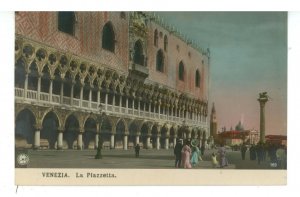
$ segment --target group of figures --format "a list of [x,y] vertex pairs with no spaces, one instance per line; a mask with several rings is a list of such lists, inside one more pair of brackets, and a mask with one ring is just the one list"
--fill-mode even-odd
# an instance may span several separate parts
[[202,157],[204,154],[205,147],[203,146],[199,147],[199,141],[195,139],[191,140],[193,141],[187,140],[186,141],[185,139],[184,144],[182,140],[178,140],[174,149],[175,161],[175,167],[178,168],[190,168],[195,167],[198,165],[199,161],[202,161]]
[[[256,145],[252,145],[249,149],[250,153],[250,160],[255,161],[253,160],[257,160],[258,164],[262,164],[260,163],[266,160],[268,156],[270,163],[271,167],[276,167],[284,169],[286,169],[287,165],[287,150],[286,146],[269,143],[264,143],[260,142]],[[244,143],[241,148],[242,159],[245,160],[245,156],[247,149],[247,148]]]

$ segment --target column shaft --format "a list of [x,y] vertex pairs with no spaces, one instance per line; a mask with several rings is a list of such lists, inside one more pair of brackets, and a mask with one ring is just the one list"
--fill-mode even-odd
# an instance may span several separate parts
[[40,146],[40,130],[36,130],[34,136],[34,149],[38,149]]
[[59,150],[63,149],[63,132],[61,131],[60,130],[58,134],[57,145],[57,149]]

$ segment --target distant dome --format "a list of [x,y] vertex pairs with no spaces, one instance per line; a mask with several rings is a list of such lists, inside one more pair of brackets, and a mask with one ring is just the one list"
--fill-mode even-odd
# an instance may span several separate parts
[[236,125],[235,130],[239,131],[243,131],[244,129],[243,124],[242,126],[241,121],[238,121],[240,122]]

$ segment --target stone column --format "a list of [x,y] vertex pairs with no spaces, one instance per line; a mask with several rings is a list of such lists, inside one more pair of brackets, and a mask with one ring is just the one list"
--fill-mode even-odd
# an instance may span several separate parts
[[89,93],[89,108],[91,108],[92,96],[92,90],[90,88]]
[[151,148],[150,141],[150,136],[147,136],[147,139],[146,148],[149,149]]
[[58,132],[57,147],[58,150],[62,150],[63,148],[63,130],[61,129],[59,129]]
[[107,111],[108,99],[108,92],[106,90],[105,95],[105,111]]
[[52,94],[53,90],[53,81],[54,80],[50,79],[49,93],[49,102],[52,102],[52,96],[53,92]]
[[260,96],[257,100],[259,101],[260,105],[260,140],[261,142],[265,142],[265,105],[268,100],[268,98],[267,93],[260,93],[259,96]]
[[37,99],[39,102],[40,98],[41,86],[41,77],[39,74],[38,78],[38,82],[37,91]]
[[139,135],[136,135],[136,142],[135,140],[136,144],[139,144]]
[[82,138],[82,134],[81,131],[78,135],[77,145],[77,149],[80,150],[84,149],[83,148]]
[[28,75],[26,72],[25,76],[25,80],[24,89],[24,98],[27,98],[28,82]]
[[160,148],[160,136],[157,136],[156,143],[156,149],[159,150]]
[[127,150],[128,144],[128,137],[125,133],[123,143],[123,149],[126,150]]
[[71,90],[70,101],[71,107],[73,105],[73,101],[74,91],[74,83],[71,84]]
[[60,103],[63,104],[63,96],[64,88],[64,84],[65,83],[61,82],[60,95]]
[[138,113],[140,117],[140,100],[138,98]]
[[98,147],[99,139],[99,133],[96,133],[95,138],[95,149],[99,148]]
[[128,97],[126,95],[126,112],[128,115]]
[[83,95],[83,87],[81,84],[80,89],[80,107],[82,107]]
[[114,146],[114,134],[111,134],[110,147],[112,149],[116,148]]
[[99,108],[100,102],[100,90],[98,90],[97,93],[97,102]]
[[34,135],[34,149],[39,149],[40,145],[40,129],[42,128],[36,128]]
[[119,110],[120,108],[119,112],[121,113],[122,103],[122,95],[120,93],[119,104]]
[[169,138],[168,136],[165,140],[165,149],[168,150],[169,148]]
[[173,145],[174,147],[172,148],[175,148],[177,141],[176,136],[174,136],[173,141]]

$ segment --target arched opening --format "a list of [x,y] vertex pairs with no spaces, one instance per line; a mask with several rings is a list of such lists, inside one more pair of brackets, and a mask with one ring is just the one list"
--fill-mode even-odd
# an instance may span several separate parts
[[62,81],[59,69],[57,68],[56,67],[54,74],[53,86],[52,93],[55,95],[60,95]]
[[125,125],[123,120],[121,120],[117,123],[116,128],[115,143],[115,148],[118,149],[122,149],[123,147],[123,138],[125,131]]
[[79,123],[77,119],[74,115],[70,115],[67,119],[65,125],[65,131],[63,136],[64,142],[65,142],[68,149],[71,149],[76,148],[77,143],[76,145],[77,139],[79,132]]
[[71,86],[72,82],[72,76],[70,72],[71,71],[67,71],[67,72],[64,79],[64,85],[63,92],[63,96],[67,97],[71,97],[71,90],[72,84]]
[[184,69],[184,65],[182,61],[179,63],[179,74],[178,72],[179,76],[179,80],[184,81],[184,71],[185,73]]
[[58,136],[58,131],[59,122],[57,116],[54,112],[50,112],[43,118],[42,129],[40,135],[41,140],[43,139],[48,141],[50,150],[51,149],[55,149]]
[[28,90],[32,90],[37,91],[38,83],[38,68],[35,62],[34,62],[30,65],[29,69],[28,84]]
[[191,133],[191,139],[195,139],[196,135],[194,128]]
[[85,123],[84,127],[83,140],[84,145],[84,149],[94,149],[96,147],[95,144],[95,139],[97,130],[96,121],[92,118],[88,118]]
[[83,92],[83,100],[89,100],[89,95],[91,87],[90,85],[90,81],[88,76],[87,75],[84,81]]
[[166,34],[164,37],[164,51],[167,51],[168,45],[168,39]]
[[50,81],[50,72],[48,66],[49,65],[45,65],[42,71],[41,84],[41,92],[49,93]]
[[141,128],[141,133],[140,142],[141,142],[144,149],[148,148],[147,145],[148,131],[148,127],[146,123],[144,123]]
[[15,146],[21,148],[31,148],[34,144],[34,134],[35,130],[34,125],[36,124],[34,115],[30,110],[26,109],[24,109],[17,115],[15,125]]
[[104,116],[102,120],[100,135],[100,136],[103,141],[103,148],[109,148],[110,146],[110,142],[111,136],[112,126],[108,118],[106,117],[108,116]]
[[157,48],[158,44],[158,33],[157,29],[155,29],[154,34],[154,46],[156,46]]
[[152,128],[151,132],[151,136],[152,148],[156,148],[157,147],[157,143],[160,143],[157,141],[158,131],[157,127],[155,124]]
[[[78,100],[80,99],[81,83],[80,77],[78,73],[75,77],[75,83],[73,89],[74,87],[73,92],[73,97],[74,99],[78,99]],[[74,102],[73,103],[74,105]]]
[[128,148],[133,148],[136,144],[136,138],[138,131],[138,126],[136,122],[132,122],[129,127],[128,145]]
[[105,24],[102,31],[102,48],[112,52],[114,52],[115,48],[115,35],[112,24],[109,22]]
[[73,12],[66,11],[62,12],[58,12],[58,30],[68,34],[73,35],[75,34],[75,13]]
[[133,60],[135,64],[138,64],[143,66],[144,65],[144,61],[143,46],[142,42],[139,40],[135,42],[134,49],[134,55]]
[[170,129],[170,147],[174,148],[175,146],[174,142],[175,134],[175,130],[172,126]]
[[160,145],[161,147],[166,149],[167,148],[166,145],[167,132],[167,128],[165,127],[163,127],[161,131]]
[[198,69],[197,68],[195,75],[195,85],[196,87],[200,87],[200,74]]
[[20,60],[18,60],[15,66],[15,87],[19,88],[23,88],[24,90],[25,81],[25,77],[26,73],[25,69],[25,65],[24,61]]
[[156,70],[160,72],[164,72],[164,55],[162,50],[160,50],[162,49],[158,50],[156,57]]

